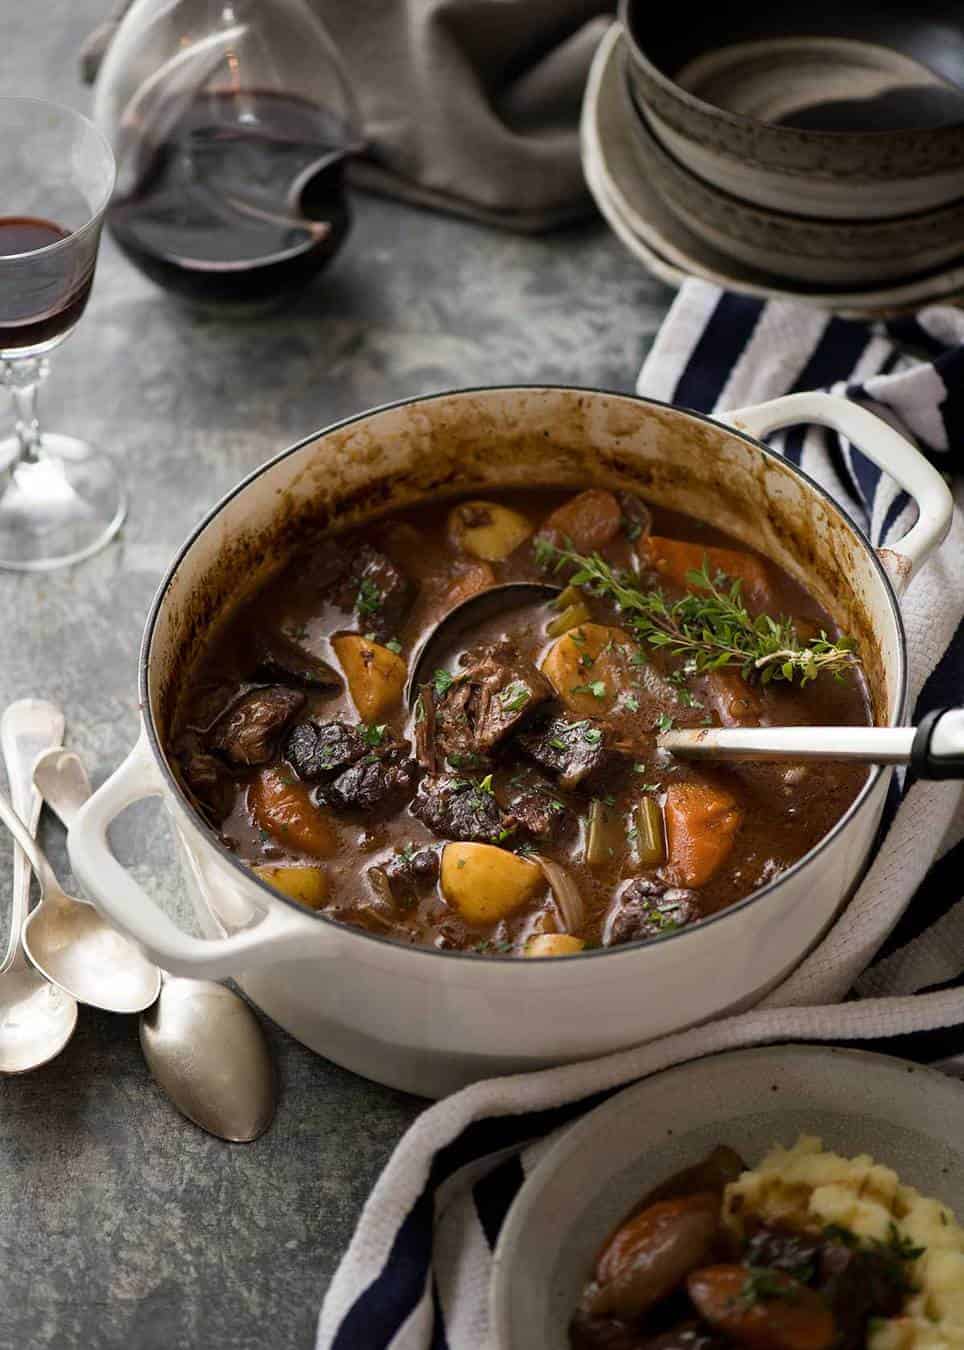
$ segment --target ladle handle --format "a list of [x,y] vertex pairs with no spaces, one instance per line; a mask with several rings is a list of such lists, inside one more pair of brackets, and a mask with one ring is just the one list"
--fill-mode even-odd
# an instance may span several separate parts
[[155,761],[147,735],[144,731],[125,761],[78,811],[68,832],[68,850],[73,870],[83,889],[109,924],[138,944],[155,963],[173,974],[218,979],[261,968],[284,958],[296,958],[317,941],[318,920],[303,913],[253,876],[245,878],[262,906],[257,912],[252,905],[251,922],[243,930],[225,938],[202,938],[184,932],[142,888],[112,853],[107,834],[111,822],[128,806],[141,799],[168,795],[170,789]]
[[918,778],[934,780],[964,779],[964,707],[935,710],[925,715],[916,732],[911,754],[911,767]]
[[[8,706],[0,720],[0,743],[6,768],[13,820],[32,849],[43,802],[32,781],[33,765],[42,753],[62,745],[65,728],[64,714],[56,705],[41,699],[21,699]],[[10,927],[6,951],[0,969],[0,974],[11,968],[20,957],[21,934],[29,906],[31,865],[21,843],[14,851]]]

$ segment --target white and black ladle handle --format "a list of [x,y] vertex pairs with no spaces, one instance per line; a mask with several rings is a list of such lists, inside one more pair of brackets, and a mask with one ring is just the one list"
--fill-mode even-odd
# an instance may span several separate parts
[[910,764],[917,778],[931,780],[964,779],[964,708],[955,707],[935,710],[925,715],[917,729],[911,749]]
[[683,759],[728,761],[785,762],[819,761],[908,764],[919,779],[964,779],[964,708],[939,709],[926,715],[918,727],[815,726],[705,728],[665,732],[656,738],[657,747]]

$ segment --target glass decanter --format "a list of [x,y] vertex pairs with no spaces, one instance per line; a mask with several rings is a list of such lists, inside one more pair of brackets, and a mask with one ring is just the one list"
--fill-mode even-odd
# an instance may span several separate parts
[[347,158],[361,148],[359,121],[351,89],[335,49],[320,21],[302,0],[135,0],[108,49],[94,89],[94,120],[113,146],[118,168],[117,186],[108,215],[109,231],[125,255],[155,282],[197,302],[263,304],[302,289],[338,252],[350,225],[343,178]]

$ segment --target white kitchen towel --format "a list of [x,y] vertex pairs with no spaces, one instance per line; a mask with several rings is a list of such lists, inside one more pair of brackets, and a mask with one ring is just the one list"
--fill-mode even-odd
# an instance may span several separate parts
[[[488,1342],[487,1296],[493,1248],[507,1210],[550,1135],[621,1086],[676,1063],[740,1046],[794,1040],[863,1041],[964,1074],[964,814],[960,784],[918,782],[902,772],[895,777],[874,861],[852,902],[819,947],[755,1009],[591,1062],[476,1084],[428,1108],[403,1137],[365,1206],[355,1234],[326,1295],[319,1322],[318,1350],[484,1350]],[[638,392],[709,413],[758,402],[789,391],[823,387],[848,395],[903,429],[953,479],[957,506],[949,540],[916,577],[902,602],[910,655],[912,720],[964,696],[964,313],[950,307],[933,307],[914,318],[873,325],[837,318],[806,307],[730,295],[700,281],[683,285],[639,377]],[[825,429],[798,427],[774,435],[771,442],[833,494],[876,545],[896,542],[914,521],[914,506],[900,489],[852,446]]]

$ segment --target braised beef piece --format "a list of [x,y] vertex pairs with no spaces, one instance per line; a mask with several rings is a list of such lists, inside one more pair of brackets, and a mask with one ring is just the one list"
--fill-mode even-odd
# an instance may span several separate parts
[[541,731],[521,736],[518,742],[528,755],[543,767],[558,774],[560,788],[571,789],[595,779],[618,759],[607,742],[611,739],[608,730],[604,725],[585,719],[576,721],[565,716],[551,719]]
[[616,492],[616,496],[622,511],[622,526],[624,531],[630,539],[634,541],[649,535],[651,531],[652,519],[651,512],[641,498],[629,492]]
[[901,1311],[909,1286],[904,1265],[896,1254],[887,1249],[878,1250],[852,1247],[842,1242],[823,1243],[815,1284],[832,1310],[838,1327],[838,1346],[843,1350],[860,1350],[866,1343],[867,1328],[871,1318],[897,1316]]
[[235,785],[223,762],[215,756],[200,748],[197,738],[192,735],[184,738],[179,753],[182,775],[185,782],[198,803],[213,822],[219,824],[229,812],[235,789]]
[[499,792],[501,804],[518,821],[519,825],[535,837],[545,839],[558,833],[572,821],[572,814],[548,781],[534,774],[515,775],[506,788]]
[[214,726],[209,746],[223,754],[234,765],[244,767],[260,765],[268,762],[273,756],[282,731],[305,703],[304,692],[276,686],[248,691],[226,711]]
[[744,1262],[755,1267],[765,1267],[780,1270],[805,1283],[810,1283],[816,1274],[820,1255],[825,1243],[818,1237],[812,1237],[791,1230],[773,1226],[763,1226],[749,1238],[744,1255]]
[[422,781],[418,795],[410,807],[411,812],[441,838],[458,841],[501,843],[511,835],[516,827],[515,819],[503,812],[493,793],[480,783],[452,775],[428,776]]
[[523,657],[513,643],[503,642],[465,654],[462,658],[464,669],[449,688],[436,700],[436,736],[439,749],[447,758],[486,754],[513,732],[541,705],[553,696],[552,687],[530,661]]
[[254,680],[336,693],[344,686],[340,675],[325,661],[309,652],[298,643],[282,635],[276,635],[260,657],[253,673]]
[[416,765],[408,756],[408,742],[389,741],[370,751],[318,790],[323,799],[335,808],[367,811],[389,804],[395,809],[412,794],[416,779]]
[[436,774],[438,770],[438,749],[436,735],[436,711],[433,691],[431,685],[423,685],[420,689],[415,707],[414,728],[415,752],[419,766],[429,774]]
[[367,874],[374,893],[382,902],[407,908],[417,902],[420,893],[432,886],[438,878],[440,868],[439,853],[430,847],[417,850],[410,848],[394,852],[385,862],[368,869]]
[[413,597],[414,588],[411,582],[387,556],[369,545],[363,544],[354,553],[349,570],[339,588],[338,602],[342,608],[353,610],[360,632],[373,635],[376,641],[383,642],[397,635]]
[[700,918],[693,890],[671,887],[661,880],[641,877],[632,880],[621,890],[607,916],[602,939],[604,947],[665,935]]
[[361,726],[347,723],[338,719],[321,721],[306,721],[295,726],[289,734],[284,751],[285,757],[304,781],[317,781],[332,777],[348,768],[363,757],[370,749]]

